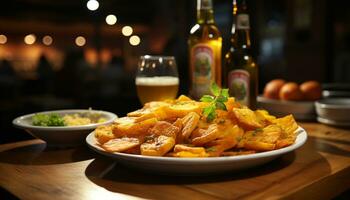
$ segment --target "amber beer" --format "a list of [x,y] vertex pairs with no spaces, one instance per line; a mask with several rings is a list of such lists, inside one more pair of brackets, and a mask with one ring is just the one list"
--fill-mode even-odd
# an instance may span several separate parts
[[137,77],[135,81],[138,96],[142,104],[144,104],[151,101],[157,101],[169,99],[175,99],[177,95],[179,84],[179,78],[177,77],[165,76],[159,76],[157,77]]

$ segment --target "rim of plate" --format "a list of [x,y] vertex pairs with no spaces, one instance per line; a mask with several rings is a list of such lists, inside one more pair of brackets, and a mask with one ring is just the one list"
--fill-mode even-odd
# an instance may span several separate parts
[[203,162],[203,163],[215,161],[216,162],[220,162],[246,160],[262,158],[267,157],[276,156],[287,153],[299,148],[306,142],[307,138],[307,132],[303,128],[299,126],[297,130],[297,137],[295,143],[287,147],[275,150],[265,152],[261,152],[253,154],[233,156],[221,157],[197,158],[182,158],[168,157],[148,156],[131,154],[123,153],[116,153],[118,152],[111,153],[104,150],[96,144],[96,140],[94,136],[94,131],[89,134],[86,138],[86,141],[89,147],[95,151],[104,155],[116,158],[120,157],[132,159],[142,159],[142,161],[151,161],[149,162],[155,161],[160,162],[158,161],[163,161],[175,163],[183,162],[187,163],[194,162]]
[[[12,124],[16,127],[24,129],[41,130],[58,130],[56,131],[63,130],[79,130],[90,129],[95,128],[100,125],[108,124],[114,121],[117,117],[115,114],[107,111],[99,110],[79,109],[65,109],[61,110],[55,110],[39,112],[23,115],[16,118],[12,121]],[[56,113],[61,114],[68,113],[66,114],[76,113],[80,113],[84,112],[98,113],[107,117],[107,121],[100,123],[96,123],[84,125],[76,126],[53,126],[49,127],[41,126],[36,126],[24,123],[22,121],[32,117],[36,114],[43,114]]]

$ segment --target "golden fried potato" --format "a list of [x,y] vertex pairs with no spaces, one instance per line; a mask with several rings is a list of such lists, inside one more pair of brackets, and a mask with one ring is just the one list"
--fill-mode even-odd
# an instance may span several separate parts
[[296,138],[295,137],[291,137],[289,138],[279,139],[276,143],[276,147],[274,148],[278,149],[286,147],[291,145],[294,144]]
[[183,123],[181,118],[177,118],[177,120],[172,124],[177,127],[178,127],[180,132],[181,132],[183,127]]
[[200,117],[197,113],[193,112],[191,112],[186,115],[186,116],[182,118],[182,123],[183,129],[182,127],[181,135],[179,135],[178,142],[181,143],[182,143],[188,140],[190,136],[193,131],[197,126],[198,122],[200,118]]
[[115,138],[115,134],[114,136],[113,131],[114,125],[112,124],[108,125],[106,125],[98,126],[95,130],[95,137],[99,143],[99,144],[103,144],[110,140]]
[[245,148],[249,150],[264,151],[269,151],[274,150],[276,145],[274,144],[264,142],[256,141],[246,141],[244,145]]
[[144,115],[147,114],[151,113],[151,110],[147,108],[143,108],[139,109],[135,111],[127,113],[127,116],[130,117],[139,117]]
[[239,103],[235,101],[235,98],[233,97],[229,97],[227,102],[225,102],[226,107],[229,112],[230,112],[234,109],[232,108],[239,108],[241,107]]
[[282,127],[282,128],[288,136],[293,135],[295,135],[295,132],[298,128],[298,126],[293,116],[292,115],[288,115],[282,118],[277,118],[275,121],[276,124]]
[[176,153],[179,152],[183,151],[190,152],[194,154],[198,154],[205,153],[205,148],[203,147],[195,147],[182,144],[176,144],[173,151]]
[[135,147],[140,145],[140,141],[138,138],[134,138],[125,137],[121,138],[117,138],[110,140],[102,145],[102,149],[103,147],[106,151],[113,152],[123,152],[129,149],[131,149]]
[[180,95],[177,99],[177,101],[194,101],[192,99],[185,95]]
[[279,118],[275,120],[277,124],[281,126],[283,130],[280,139],[277,141],[276,145],[276,149],[282,148],[293,144],[295,142],[296,138],[296,131],[298,128],[298,126],[293,116],[291,115],[289,115],[282,118]]
[[244,133],[243,129],[236,125],[234,126],[229,126],[228,125],[226,129],[219,130],[221,131],[221,135],[217,139],[210,142],[205,145],[209,147],[208,149],[208,153],[212,156],[218,156],[223,152],[226,150],[233,148],[238,144],[242,137]]
[[270,125],[262,129],[257,129],[253,131],[250,131],[246,132],[241,141],[241,143],[240,147],[242,146],[247,149],[250,150],[262,151],[266,151],[275,149],[277,140],[279,139],[283,131],[280,126],[276,125]]
[[195,153],[188,151],[181,151],[179,152],[175,152],[171,155],[174,157],[192,158],[199,157],[209,157],[209,153],[208,155],[205,151],[201,153]]
[[115,125],[114,129],[113,130],[113,134],[117,136],[117,137],[128,136],[134,136],[147,134],[148,129],[154,126],[158,121],[156,118],[151,118],[137,123],[133,120],[134,121],[124,120],[127,122]]
[[154,126],[148,130],[148,134],[152,135],[156,135],[158,136],[163,135],[167,136],[172,137],[175,139],[176,139],[180,129],[172,124],[168,122],[162,121],[157,121]]
[[263,126],[264,125],[260,124],[254,112],[254,111],[251,110],[247,108],[236,108],[234,109],[233,110],[234,116],[235,116],[238,122],[244,129],[249,130],[253,130],[257,128],[262,128]]
[[207,143],[218,138],[220,135],[220,133],[218,129],[218,125],[216,124],[211,124],[208,128],[208,129],[204,131],[203,135],[196,137],[192,139],[192,144],[194,144],[196,146],[202,146]]
[[114,123],[117,125],[122,124],[131,124],[135,122],[135,117],[123,117],[115,119]]
[[266,126],[274,123],[276,119],[276,117],[271,115],[265,110],[257,110],[256,109],[255,114],[257,118],[258,122],[264,126]]
[[165,111],[169,117],[174,117],[181,118],[185,116],[189,113],[191,112],[195,112],[199,114],[201,113],[201,108],[199,107],[199,103],[192,101],[184,101],[182,102],[176,102],[175,104],[165,107],[164,106]]
[[175,144],[175,139],[172,137],[161,135],[159,136],[154,138],[155,139],[148,140],[140,146],[141,154],[141,155],[156,156],[163,156],[173,148]]

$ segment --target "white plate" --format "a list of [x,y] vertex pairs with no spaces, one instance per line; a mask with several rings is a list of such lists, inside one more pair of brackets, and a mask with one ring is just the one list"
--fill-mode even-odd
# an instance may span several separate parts
[[244,169],[264,164],[282,155],[297,149],[305,143],[307,139],[307,133],[303,128],[299,127],[297,131],[297,137],[295,143],[292,145],[281,149],[253,154],[228,157],[195,158],[185,158],[163,157],[157,157],[119,153],[112,153],[104,151],[98,144],[94,136],[94,131],[87,136],[86,141],[90,148],[99,153],[117,160],[117,161],[126,166],[143,170],[162,174],[183,175],[201,175],[219,173]]
[[[20,128],[25,130],[34,136],[47,142],[51,146],[60,146],[58,147],[81,145],[79,144],[84,144],[84,140],[89,133],[94,130],[97,126],[111,123],[118,117],[114,114],[109,112],[99,110],[79,109],[71,109],[69,110],[59,110],[40,112],[21,116],[14,119],[12,123],[15,127]],[[62,127],[54,126],[48,127],[40,126],[36,126],[32,125],[32,117],[36,114],[49,114],[51,113],[55,113],[59,115],[71,114],[82,113],[88,113],[99,114],[107,120],[101,123],[84,125],[76,126],[60,126]]]

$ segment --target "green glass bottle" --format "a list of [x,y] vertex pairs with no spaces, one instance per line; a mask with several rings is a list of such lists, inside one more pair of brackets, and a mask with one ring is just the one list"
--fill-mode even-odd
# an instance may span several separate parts
[[242,1],[241,4],[237,5],[237,1],[233,0],[233,22],[230,41],[231,45],[228,51],[225,55],[224,62],[224,76],[223,78],[224,82],[224,86],[229,88],[230,97],[231,96],[235,97],[235,100],[239,102],[243,105],[247,106],[252,109],[256,109],[258,89],[258,68],[252,56],[251,50],[250,31],[250,27],[249,16],[247,10],[247,5],[245,0]]

